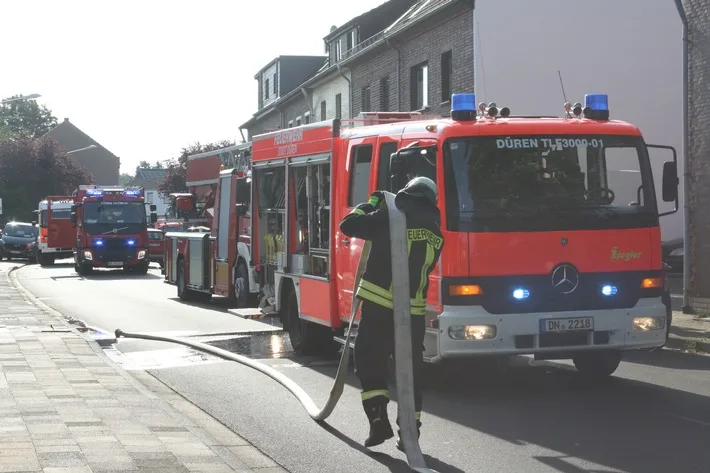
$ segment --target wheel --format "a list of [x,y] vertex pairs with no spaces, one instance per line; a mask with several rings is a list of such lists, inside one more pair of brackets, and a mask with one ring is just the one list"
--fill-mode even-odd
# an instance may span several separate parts
[[611,350],[613,351],[602,351],[581,353],[573,358],[573,362],[578,371],[585,376],[593,378],[600,378],[607,377],[616,371],[620,363],[622,355],[621,351]]
[[143,275],[147,274],[149,269],[149,265],[147,263],[145,264],[140,264],[132,268],[132,272]]
[[193,292],[186,287],[186,272],[183,258],[178,261],[177,274],[177,294],[179,299],[183,301],[188,301],[193,300]]
[[250,295],[249,288],[249,282],[248,271],[245,263],[240,260],[234,271],[234,277],[233,279],[235,300],[237,308],[245,308],[249,306]]
[[293,291],[289,293],[287,304],[288,332],[292,347],[297,354],[302,355],[309,355],[322,353],[335,344],[330,330],[326,327],[310,322],[304,320],[299,317],[298,303],[296,293]]
[[93,267],[89,264],[83,263],[79,263],[75,268],[78,274],[82,276],[88,275],[92,273],[93,271]]
[[53,255],[47,255],[41,252],[37,252],[37,259],[39,264],[44,267],[54,265],[55,261],[55,259]]

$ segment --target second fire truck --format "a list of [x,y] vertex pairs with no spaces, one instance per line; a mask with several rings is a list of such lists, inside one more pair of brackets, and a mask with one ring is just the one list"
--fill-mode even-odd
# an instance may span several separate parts
[[[70,216],[71,220],[76,227],[76,240],[75,269],[78,274],[85,275],[91,273],[94,268],[121,268],[125,271],[146,274],[149,266],[147,255],[148,248],[147,219],[143,192],[142,188],[124,188],[104,187],[93,185],[82,185],[73,194],[74,202]],[[150,205],[150,222],[156,222],[155,205]]]
[[38,222],[40,230],[37,253],[38,263],[42,266],[49,266],[54,264],[56,259],[73,258],[76,241],[76,235],[70,217],[74,201],[72,196],[49,196],[46,200],[40,201],[38,208]]

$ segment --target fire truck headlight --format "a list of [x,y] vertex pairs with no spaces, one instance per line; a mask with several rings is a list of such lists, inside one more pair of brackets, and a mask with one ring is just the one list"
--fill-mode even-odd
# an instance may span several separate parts
[[633,320],[633,331],[642,331],[657,330],[661,330],[665,328],[665,317],[635,317]]
[[93,260],[93,257],[91,251],[87,250],[86,249],[83,253],[84,258],[87,260]]
[[478,340],[491,339],[496,338],[497,330],[495,325],[458,325],[449,327],[448,331],[449,337],[455,340]]
[[145,250],[140,250],[137,255],[138,260],[139,259],[141,259],[145,258]]

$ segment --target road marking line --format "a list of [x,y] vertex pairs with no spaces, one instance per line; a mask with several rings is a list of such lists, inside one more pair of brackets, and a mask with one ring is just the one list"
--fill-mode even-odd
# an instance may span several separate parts
[[669,414],[670,416],[687,421],[701,425],[706,427],[710,427],[710,422],[700,420],[686,417],[675,414]]

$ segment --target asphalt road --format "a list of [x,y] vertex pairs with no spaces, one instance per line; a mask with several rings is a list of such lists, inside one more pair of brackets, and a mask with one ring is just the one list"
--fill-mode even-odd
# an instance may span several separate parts
[[[519,360],[503,373],[467,362],[428,373],[421,443],[430,467],[441,473],[547,472],[706,473],[710,470],[710,358],[665,350],[629,356],[609,382],[593,384],[584,381],[566,364],[532,364]],[[404,454],[394,449],[394,440],[369,452],[360,446],[366,435],[366,422],[359,404],[357,381],[351,373],[342,399],[324,427],[312,421],[293,396],[270,378],[235,363],[224,362],[164,343],[121,340],[108,352],[128,369],[148,369],[151,373],[254,444],[292,473],[408,472]],[[271,326],[230,316],[222,306],[186,305],[175,300],[175,288],[164,284],[157,269],[147,276],[97,275],[82,279],[74,274],[71,265],[45,269],[33,266],[19,270],[20,282],[44,302],[61,312],[105,329],[170,333],[204,339],[207,334],[232,333],[214,345],[259,359],[284,373],[307,390],[320,405],[330,392],[337,360],[294,357],[290,351],[288,339]],[[393,418],[396,404],[392,402],[390,412]]]

